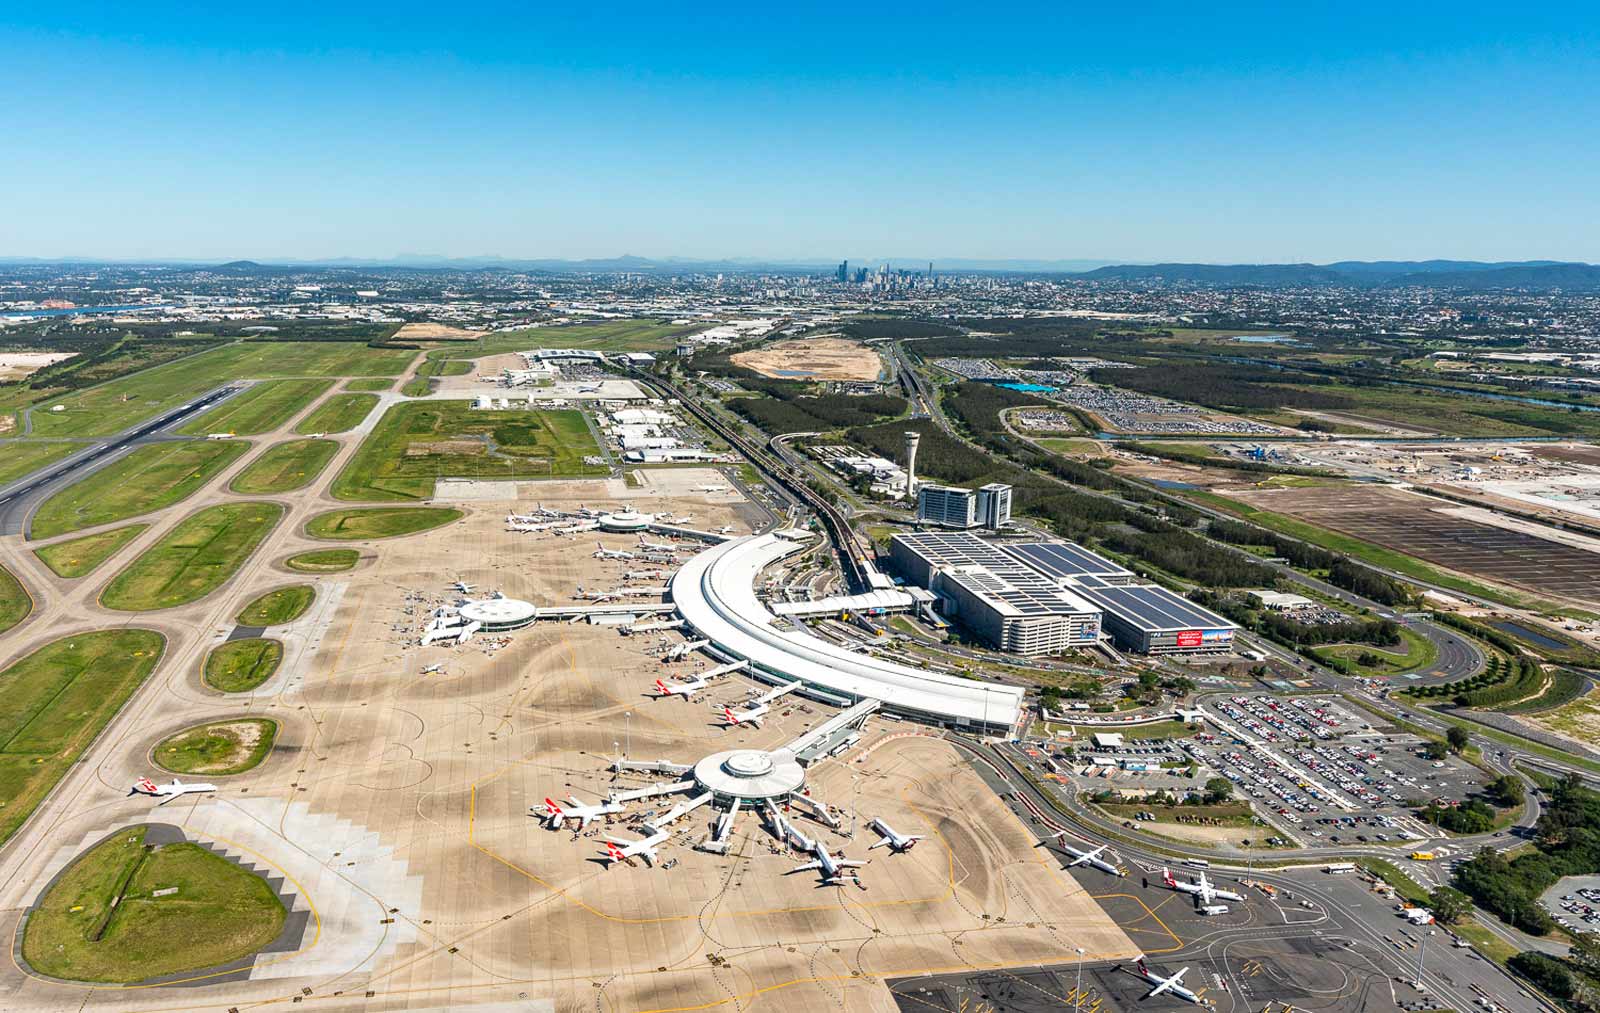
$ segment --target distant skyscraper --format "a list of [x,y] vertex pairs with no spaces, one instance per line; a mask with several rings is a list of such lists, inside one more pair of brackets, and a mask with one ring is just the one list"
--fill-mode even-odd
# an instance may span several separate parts
[[836,270],[836,280],[840,283],[846,283],[849,278],[849,267],[847,259],[840,264]]

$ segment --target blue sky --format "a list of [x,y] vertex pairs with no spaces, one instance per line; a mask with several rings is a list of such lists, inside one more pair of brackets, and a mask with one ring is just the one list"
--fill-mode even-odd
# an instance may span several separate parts
[[522,257],[1081,258],[1231,262],[1444,257],[1600,259],[1600,15],[1593,4],[1219,5],[1150,3],[1078,5],[794,4],[602,5],[596,14],[525,4],[289,3],[194,12],[150,4],[0,7],[0,256],[257,258],[384,257],[409,253]]

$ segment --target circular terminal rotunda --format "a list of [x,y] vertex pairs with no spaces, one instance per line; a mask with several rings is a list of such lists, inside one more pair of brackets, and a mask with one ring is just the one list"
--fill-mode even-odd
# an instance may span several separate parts
[[788,750],[769,751],[750,749],[737,749],[712,754],[700,760],[693,768],[693,779],[702,790],[712,792],[719,801],[741,800],[755,802],[786,797],[803,789],[805,778],[803,767]]
[[636,512],[631,508],[604,514],[597,520],[601,530],[614,533],[638,533],[646,531],[655,519],[654,515]]

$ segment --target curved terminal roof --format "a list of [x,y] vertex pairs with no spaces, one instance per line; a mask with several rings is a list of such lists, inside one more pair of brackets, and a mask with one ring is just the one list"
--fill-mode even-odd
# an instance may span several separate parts
[[939,723],[1007,729],[1019,719],[1024,692],[1023,688],[980,682],[923,670],[860,654],[819,638],[802,629],[783,629],[774,625],[778,618],[757,598],[753,587],[760,572],[770,564],[802,548],[810,533],[780,532],[734,539],[697,554],[672,577],[672,599],[683,618],[721,653],[749,662],[753,668],[785,680],[801,680],[809,687],[855,700],[878,699],[886,710]]

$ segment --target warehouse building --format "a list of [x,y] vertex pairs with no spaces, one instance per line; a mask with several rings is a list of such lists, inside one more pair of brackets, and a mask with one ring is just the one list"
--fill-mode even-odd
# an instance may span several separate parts
[[1102,629],[1123,649],[1150,654],[1230,651],[1236,626],[1222,617],[1162,587],[1140,583],[1131,571],[1071,541],[994,544],[967,532],[920,532],[895,535],[890,542],[890,564],[910,583],[927,588],[940,597],[942,611],[999,649],[1030,655],[1050,654],[1098,643]]

